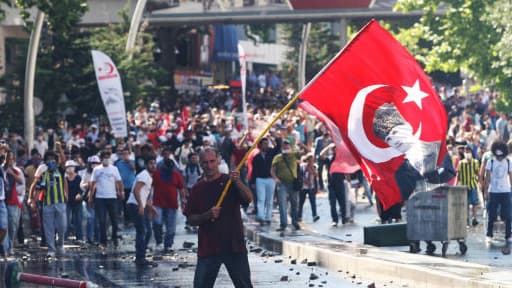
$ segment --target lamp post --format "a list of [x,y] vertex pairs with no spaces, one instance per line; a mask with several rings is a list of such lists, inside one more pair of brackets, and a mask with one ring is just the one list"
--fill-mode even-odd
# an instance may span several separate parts
[[35,125],[34,104],[34,95],[35,71],[37,59],[37,54],[45,15],[42,11],[38,11],[34,27],[31,33],[28,50],[25,74],[24,97],[24,137],[30,150],[33,146]]
[[129,54],[130,60],[132,56],[132,51],[135,45],[136,36],[138,31],[140,22],[142,18],[143,12],[147,2],[147,0],[138,0],[133,14],[132,17],[128,35],[125,50],[130,53]]

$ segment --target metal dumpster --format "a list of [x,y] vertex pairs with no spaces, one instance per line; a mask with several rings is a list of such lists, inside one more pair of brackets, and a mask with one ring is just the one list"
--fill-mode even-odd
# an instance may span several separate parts
[[457,240],[461,254],[466,254],[467,248],[465,243],[467,219],[467,187],[463,186],[440,186],[430,191],[416,193],[411,196],[407,202],[407,237],[410,242],[411,253],[419,251],[419,241],[427,241],[427,254],[432,255],[437,247],[431,241],[441,241],[442,245],[442,255],[445,256],[448,246],[449,240]]

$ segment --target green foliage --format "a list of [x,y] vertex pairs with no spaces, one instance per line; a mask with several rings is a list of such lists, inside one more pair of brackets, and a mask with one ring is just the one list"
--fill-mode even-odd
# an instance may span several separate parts
[[[12,5],[11,1],[9,0],[0,0],[0,5],[2,5],[2,4],[6,6],[7,7],[11,7]],[[0,21],[4,20],[6,16],[5,10],[1,9],[4,7],[0,7]]]
[[244,29],[247,36],[250,39],[254,42],[265,43],[270,43],[275,41],[274,37],[272,37],[272,33],[271,32],[275,30],[276,26],[275,24],[253,24],[249,25],[244,25]]
[[[72,122],[80,122],[85,115],[102,115],[104,110],[97,85],[92,63],[91,50],[99,50],[110,56],[116,65],[121,76],[127,109],[133,109],[136,101],[145,98],[149,100],[167,95],[168,87],[162,84],[169,74],[153,65],[153,54],[154,42],[151,34],[144,32],[139,32],[132,59],[128,60],[128,54],[124,51],[130,22],[128,10],[123,10],[120,15],[121,20],[119,24],[99,28],[87,29],[77,29],[77,25],[80,18],[74,13],[81,9],[68,7],[72,12],[69,20],[63,21],[69,27],[69,31],[64,31],[59,28],[57,32],[52,30],[53,25],[49,24],[46,34],[41,37],[45,39],[45,45],[41,45],[38,55],[35,83],[35,96],[41,98],[44,104],[44,109],[42,114],[36,118],[36,125],[51,125],[65,114],[69,115],[68,120]],[[12,95],[10,103],[6,105],[0,106],[0,113],[10,115],[12,121],[8,127],[14,127],[21,131],[23,123],[23,113],[7,113],[12,107],[23,107],[23,79],[25,64],[25,51],[13,72],[4,76],[2,80],[7,90],[7,95]],[[65,1],[55,0],[56,4],[72,2],[81,7],[81,1]],[[27,4],[43,2],[49,3],[52,1],[17,1]],[[47,15],[48,23],[57,23],[51,14]],[[59,101],[64,94],[69,100],[68,104]],[[13,87],[12,83],[16,83],[20,82],[19,87]],[[55,19],[63,19],[64,15],[58,15]],[[53,9],[62,13],[66,12],[61,9]],[[48,7],[43,5],[42,8],[47,9],[52,7]],[[24,6],[27,10],[31,6]],[[71,20],[75,21],[73,26]]]
[[[425,14],[417,24],[410,28],[404,30],[397,36],[424,65],[427,72],[435,70],[450,71],[461,69],[473,75],[486,86],[490,86],[499,91],[501,95],[502,108],[507,109],[512,93],[512,27],[510,20],[512,3],[508,0],[491,0],[487,1],[473,0],[415,0],[399,0],[394,8],[405,12],[420,8]],[[435,11],[444,12],[444,15],[436,15]],[[421,44],[427,44],[424,49],[417,47]]]
[[83,15],[88,11],[87,0],[15,0],[16,5],[20,10],[20,14],[30,31],[32,24],[29,20],[31,15],[29,10],[34,7],[35,7],[46,14],[47,18],[48,28],[59,37],[67,38],[73,29],[80,20]]
[[[155,66],[153,59],[154,43],[152,34],[141,30],[137,35],[137,41],[131,59],[125,49],[130,20],[128,10],[124,10],[119,13],[122,20],[119,24],[93,29],[91,32],[90,43],[91,49],[99,50],[110,56],[116,65],[121,75],[127,110],[133,109],[139,100],[149,101],[162,98],[166,96],[171,89],[163,84],[168,82],[167,78],[171,75],[162,68]],[[94,73],[91,62],[87,69],[87,73]]]
[[[339,36],[332,33],[329,23],[312,23],[307,49],[306,70],[306,83],[314,77],[332,57],[334,57],[341,48]],[[303,25],[291,24],[283,24],[282,27],[286,43],[291,48],[287,54],[287,62],[283,65],[283,69],[282,73],[284,81],[295,88],[297,87],[297,76],[299,48],[302,41],[302,29]]]

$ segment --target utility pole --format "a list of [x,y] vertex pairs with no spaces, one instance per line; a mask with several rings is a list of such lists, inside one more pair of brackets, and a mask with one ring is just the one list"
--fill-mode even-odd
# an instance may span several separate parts
[[303,25],[302,37],[302,40],[299,51],[298,75],[298,90],[301,91],[305,85],[306,83],[305,77],[306,71],[306,67],[307,49],[309,36],[311,28],[311,22],[309,22]]
[[135,46],[135,42],[137,34],[142,17],[147,1],[148,0],[138,0],[133,14],[131,20],[127,41],[125,49],[129,54],[130,59],[131,59],[134,46]]
[[45,16],[44,12],[38,11],[36,18],[35,24],[30,37],[28,51],[25,74],[24,95],[24,135],[29,151],[33,146],[35,126],[34,104],[35,70],[36,70],[37,56],[39,46],[40,38]]

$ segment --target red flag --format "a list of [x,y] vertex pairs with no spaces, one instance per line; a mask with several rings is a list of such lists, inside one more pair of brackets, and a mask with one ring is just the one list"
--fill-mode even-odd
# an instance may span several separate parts
[[406,199],[413,190],[417,180],[422,178],[424,173],[434,171],[441,162],[446,152],[445,139],[447,128],[447,117],[443,106],[428,77],[420,66],[404,47],[373,19],[357,35],[302,91],[300,98],[305,101],[301,106],[310,104],[337,126],[346,146],[362,168],[385,209]]

